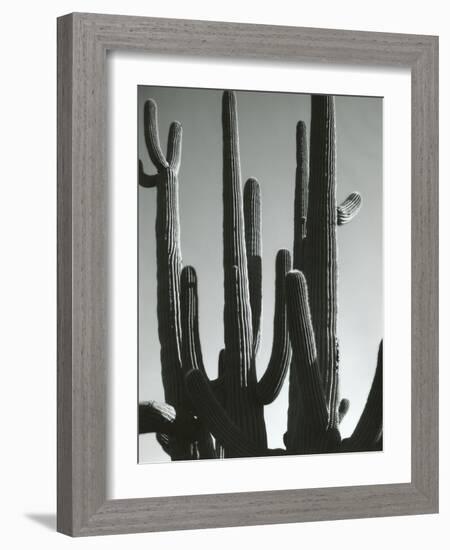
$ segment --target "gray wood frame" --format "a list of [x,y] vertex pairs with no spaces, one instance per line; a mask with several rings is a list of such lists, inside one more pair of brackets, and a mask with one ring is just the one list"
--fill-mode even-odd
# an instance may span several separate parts
[[[75,13],[58,18],[58,481],[57,530],[73,536],[266,524],[380,516],[433,513],[438,511],[438,37],[364,32]],[[108,359],[107,247],[108,243],[107,216],[108,188],[105,145],[106,51],[125,49],[151,53],[229,56],[265,59],[409,67],[412,74],[412,393],[412,482],[398,484],[119,500],[106,500],[106,378]]]

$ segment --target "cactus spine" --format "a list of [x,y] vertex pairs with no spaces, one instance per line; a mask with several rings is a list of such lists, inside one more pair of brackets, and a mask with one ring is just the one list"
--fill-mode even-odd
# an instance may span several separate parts
[[[155,102],[147,101],[145,109],[145,134],[148,153],[157,170],[156,176],[146,175],[139,163],[140,184],[145,187],[157,186],[157,214],[156,221],[158,320],[163,384],[168,405],[142,404],[140,408],[141,431],[156,431],[159,443],[173,459],[248,456],[371,449],[380,448],[382,433],[382,352],[380,347],[376,372],[365,409],[351,437],[342,441],[338,426],[350,404],[345,398],[338,404],[339,386],[339,353],[337,335],[337,252],[336,227],[352,220],[360,210],[361,196],[353,192],[339,207],[336,203],[335,150],[335,118],[334,97],[312,96],[310,150],[308,155],[306,125],[301,120],[297,126],[297,166],[295,184],[293,271],[289,251],[282,249],[277,254],[273,345],[269,363],[261,380],[256,379],[256,361],[260,340],[262,301],[262,261],[261,200],[259,183],[251,177],[242,187],[236,95],[226,90],[222,98],[223,172],[224,349],[219,353],[218,379],[209,381],[203,362],[198,325],[198,283],[194,267],[181,265],[178,212],[178,173],[181,157],[181,124],[171,124],[167,156],[163,155],[159,142]],[[278,396],[290,364],[288,429],[284,438],[286,449],[268,450],[263,408]]]

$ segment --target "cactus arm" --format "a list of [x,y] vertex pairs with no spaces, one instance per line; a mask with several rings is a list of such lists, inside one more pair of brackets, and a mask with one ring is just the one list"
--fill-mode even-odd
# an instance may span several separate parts
[[210,384],[216,396],[223,406],[226,392],[225,357],[225,350],[221,349],[219,353],[218,362],[218,374],[217,378],[210,380]]
[[317,350],[319,367],[324,386],[327,403],[329,407],[335,391],[336,379],[336,334],[337,312],[337,251],[336,234],[337,216],[336,193],[335,160],[335,105],[333,96],[312,95],[311,103],[310,171],[308,204],[307,233],[304,271],[308,286],[311,312]]
[[308,149],[306,126],[303,121],[299,121],[296,130],[296,161],[297,165],[296,169],[295,182],[294,217],[294,234],[293,263],[294,269],[302,270],[303,266],[302,267],[305,240],[306,236],[306,225],[308,205],[308,184],[309,172]]
[[226,380],[225,355],[225,350],[221,349],[218,356],[218,374],[216,378],[210,380],[211,386],[216,393],[216,396],[219,392],[221,395],[225,393]]
[[278,395],[283,384],[292,356],[287,319],[286,304],[286,275],[291,269],[291,259],[289,251],[285,250],[280,250],[277,255],[276,262],[275,301],[275,306],[273,328],[273,343],[271,355],[267,368],[263,376],[258,382],[256,390],[259,401],[264,404],[269,404],[273,402]]
[[[235,92],[225,91],[223,95],[222,106],[223,152],[223,237],[224,293],[225,304],[224,308],[225,348],[227,352],[231,351],[233,376],[239,379],[240,387],[248,387],[256,376],[252,356],[253,341],[252,332],[252,321],[248,282],[247,264],[240,164],[237,108]],[[234,270],[238,272],[237,277]]]
[[182,365],[185,373],[192,369],[199,369],[205,372],[200,343],[198,323],[198,303],[197,280],[195,269],[190,266],[185,266],[181,272],[180,291],[180,302],[182,335]]
[[339,226],[344,225],[348,223],[354,219],[359,212],[361,207],[362,201],[361,195],[357,192],[353,192],[338,206],[337,211],[337,222]]
[[343,448],[346,450],[352,450],[356,451],[371,450],[381,439],[382,435],[383,413],[383,401],[382,397],[383,383],[383,343],[381,342],[379,348],[378,353],[376,370],[366,404],[359,420],[350,438],[343,441]]
[[139,185],[145,188],[151,188],[157,186],[160,179],[159,174],[154,174],[150,175],[145,173],[143,166],[142,160],[139,160],[138,165],[138,181]]
[[158,432],[163,433],[173,433],[176,414],[175,408],[165,403],[159,403],[155,401],[149,401],[147,402],[139,403],[139,434],[150,433],[154,433]]
[[181,161],[182,141],[182,126],[177,120],[171,123],[169,130],[167,153],[166,159],[168,164],[171,169],[178,173],[180,166]]
[[348,399],[344,398],[340,400],[340,402],[338,410],[338,418],[339,424],[341,423],[348,411],[350,406],[350,403]]
[[222,446],[227,449],[227,456],[258,456],[264,450],[253,444],[245,434],[232,421],[225,410],[215,396],[211,388],[209,383],[202,372],[196,368],[186,374],[186,383],[192,402],[198,415],[205,423],[209,430],[220,444]]
[[[182,364],[183,372],[186,373],[193,369],[201,371],[207,381],[202,355],[199,335],[198,318],[198,305],[197,278],[195,270],[190,266],[185,266],[181,272],[180,291],[180,300],[182,335]],[[215,458],[216,455],[212,439],[210,435],[205,428],[205,423],[203,418],[197,419],[199,427],[195,438],[191,438],[193,445],[194,458]],[[190,409],[195,408],[193,404],[189,402],[188,405]],[[220,392],[220,388],[214,388],[216,392]]]
[[256,179],[249,178],[244,187],[244,208],[245,234],[249,288],[249,294],[252,317],[253,349],[253,355],[255,356],[259,347],[262,306],[262,252],[261,229],[261,209],[260,186]]
[[156,103],[152,98],[146,101],[144,108],[144,134],[146,146],[150,157],[158,172],[169,166],[169,165],[162,151],[160,143],[158,127],[157,112],[157,107]]
[[163,433],[187,440],[196,439],[199,437],[201,427],[199,421],[191,415],[173,407],[165,403],[159,403],[155,401],[148,401],[139,404],[139,434],[150,433]]
[[317,359],[317,354],[314,334],[309,305],[306,280],[303,274],[296,269],[287,274],[286,283],[287,305],[289,331],[293,352],[293,362],[295,366],[299,389],[304,406],[305,412],[312,427],[319,433],[325,431],[328,425],[328,411],[327,404],[324,394]]

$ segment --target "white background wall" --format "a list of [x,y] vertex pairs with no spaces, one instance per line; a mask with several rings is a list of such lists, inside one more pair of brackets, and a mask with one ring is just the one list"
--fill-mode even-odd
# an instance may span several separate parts
[[[438,0],[399,2],[380,0],[375,5],[353,0],[307,2],[278,1],[267,5],[243,0],[214,3],[204,0],[173,0],[157,3],[134,0],[101,2],[97,0],[26,2],[17,0],[2,5],[0,113],[1,158],[0,181],[0,239],[1,263],[0,305],[2,365],[0,379],[1,435],[2,449],[0,457],[1,544],[6,548],[76,548],[165,548],[239,548],[249,544],[255,548],[270,548],[286,544],[300,547],[366,549],[391,547],[400,539],[404,548],[448,548],[450,511],[449,465],[450,461],[450,434],[446,420],[449,416],[449,352],[446,344],[449,328],[449,292],[446,284],[441,287],[441,423],[441,514],[433,516],[358,520],[296,525],[121,536],[73,540],[55,533],[56,407],[56,29],[55,17],[73,11],[87,11],[154,16],[281,24],[362,30],[433,34],[440,34],[440,96],[448,99],[450,92],[450,21],[443,2]],[[448,102],[444,100],[440,106],[441,134],[441,206],[449,203],[449,137],[447,127],[449,116]],[[441,281],[449,281],[449,245],[450,216],[441,208]]]

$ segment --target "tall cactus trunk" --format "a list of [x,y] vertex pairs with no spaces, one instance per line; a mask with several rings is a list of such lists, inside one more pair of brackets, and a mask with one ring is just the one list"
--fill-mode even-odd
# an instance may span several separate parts
[[[308,208],[309,167],[308,150],[308,144],[306,126],[303,121],[298,121],[296,129],[296,162],[294,210],[294,232],[293,255],[293,267],[297,270],[303,270],[304,262],[304,251],[306,240],[307,214]],[[296,441],[300,440],[301,420],[304,416],[298,386],[297,371],[294,363],[291,361],[289,377],[289,403],[288,410],[287,431],[284,437],[285,446],[289,449],[296,447]]]
[[336,401],[337,397],[337,359],[336,355],[337,331],[337,249],[336,230],[337,220],[335,150],[336,146],[335,115],[335,102],[332,96],[313,95],[311,102],[310,176],[309,184],[308,221],[305,251],[304,270],[309,292],[309,300],[317,349],[319,369],[323,380],[327,404],[330,414],[330,424],[336,427],[337,421]]
[[340,442],[337,405],[338,384],[337,329],[337,244],[336,233],[337,217],[335,161],[336,151],[334,97],[313,95],[311,99],[311,125],[309,167],[305,124],[299,121],[297,128],[297,163],[294,220],[294,272],[288,276],[288,312],[290,336],[294,352],[291,365],[288,418],[288,429],[285,440],[288,451],[294,453],[309,453],[336,449]]
[[230,418],[250,440],[263,449],[266,445],[266,433],[263,410],[263,405],[255,399],[256,373],[253,338],[252,313],[250,298],[245,231],[243,194],[241,176],[236,95],[232,92],[224,92],[222,103],[223,153],[223,242],[225,351],[224,356],[226,397],[224,405]]
[[181,256],[179,245],[178,194],[178,176],[171,168],[166,168],[161,174],[161,180],[157,188],[156,242],[157,246],[157,306],[158,328],[161,349],[162,379],[167,403],[176,407],[185,405],[184,400],[183,382],[181,366],[181,351],[180,347],[181,335],[179,290],[180,286]]

